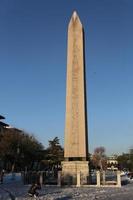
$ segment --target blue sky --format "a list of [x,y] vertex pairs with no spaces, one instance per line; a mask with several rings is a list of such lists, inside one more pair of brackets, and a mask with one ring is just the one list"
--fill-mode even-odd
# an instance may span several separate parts
[[2,0],[0,2],[0,92],[0,114],[6,116],[6,122],[13,126],[27,131],[33,134],[47,147],[48,141],[58,135],[62,145],[64,141],[65,111],[66,69],[67,35],[67,27],[73,11],[77,10],[85,30],[85,37],[87,89],[88,113],[89,141],[90,152],[93,152],[94,148],[98,146],[105,146],[108,154],[115,153],[120,153],[128,150],[133,144],[133,94],[132,90],[133,82],[133,58],[132,54],[133,50],[133,0],[85,0],[83,1],[75,0]]

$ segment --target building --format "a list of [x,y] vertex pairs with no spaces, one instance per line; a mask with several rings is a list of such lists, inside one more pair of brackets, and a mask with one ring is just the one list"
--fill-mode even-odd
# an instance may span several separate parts
[[118,165],[117,156],[110,156],[109,158],[108,156],[107,165],[108,166],[107,169],[110,170],[118,170]]

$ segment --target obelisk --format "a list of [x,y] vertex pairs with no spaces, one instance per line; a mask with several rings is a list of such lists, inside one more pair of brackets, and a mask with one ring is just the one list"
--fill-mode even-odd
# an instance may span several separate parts
[[65,161],[62,162],[62,172],[64,173],[64,177],[70,176],[74,179],[78,171],[82,173],[83,176],[87,177],[89,172],[88,161],[88,148],[87,125],[87,119],[86,96],[85,73],[84,38],[84,34],[83,27],[79,18],[75,10],[69,22],[68,29],[68,38],[67,61],[67,73],[66,96],[66,113],[65,132],[65,136],[64,155]]

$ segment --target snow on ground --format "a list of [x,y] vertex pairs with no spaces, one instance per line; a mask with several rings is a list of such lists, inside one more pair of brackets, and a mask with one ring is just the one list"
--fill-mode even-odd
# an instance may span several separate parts
[[[125,186],[123,186],[120,188],[82,188],[62,187],[52,186],[47,187],[43,186],[40,192],[40,196],[39,199],[42,200],[68,200],[74,199],[81,200],[94,200],[98,199],[103,200],[133,200],[133,184],[129,184]],[[6,184],[1,186],[0,191],[0,196],[1,194],[0,200],[6,200],[10,199],[8,196],[7,192],[4,192],[1,188],[5,188],[12,192],[16,197],[16,200],[24,200],[33,199],[29,197],[28,197],[27,193],[28,189],[30,186],[19,184]]]
[[[91,187],[85,188],[67,187],[47,186],[43,186],[40,192],[39,199],[42,200],[99,200],[133,200],[133,181],[129,184],[125,185],[120,188],[101,188]],[[35,198],[28,197],[27,192],[30,186],[31,185],[23,185],[21,181],[18,181],[18,179],[15,180],[5,181],[5,183],[1,185],[0,186],[0,200],[10,200],[8,192],[4,191],[6,189],[12,193],[16,198],[15,200],[31,200]]]

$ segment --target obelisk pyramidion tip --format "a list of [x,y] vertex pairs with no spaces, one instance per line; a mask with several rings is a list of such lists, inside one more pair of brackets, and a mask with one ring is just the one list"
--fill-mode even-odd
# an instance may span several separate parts
[[[69,26],[69,28],[75,26],[74,27],[76,26],[74,25],[82,27],[82,24],[78,15],[76,11],[75,10],[72,14],[69,24],[68,28]],[[69,30],[71,29],[67,29]]]
[[75,20],[77,16],[77,12],[75,10],[73,13],[73,19]]

